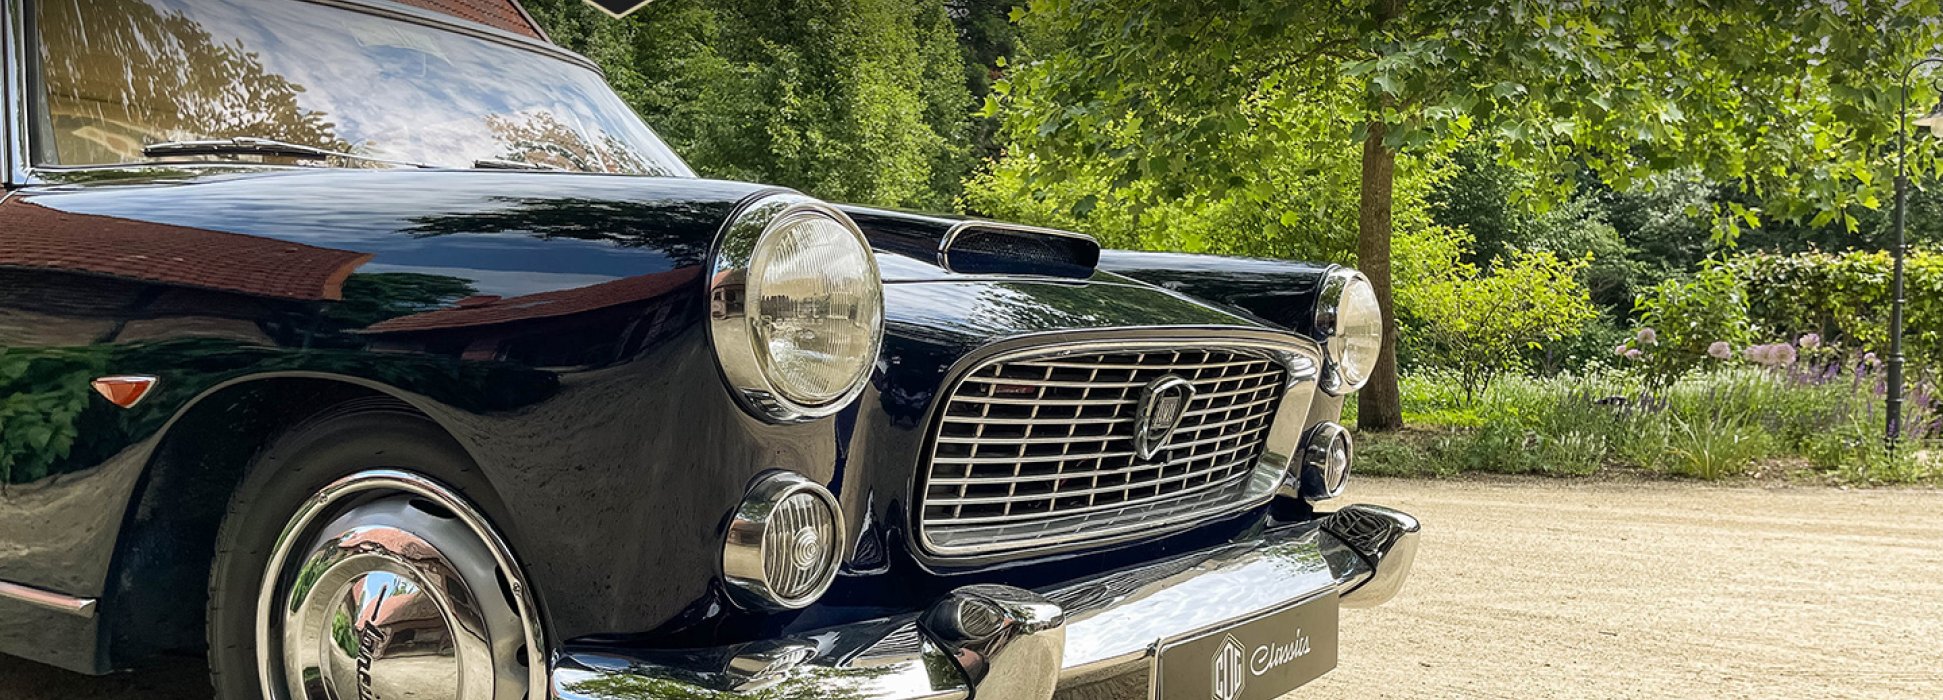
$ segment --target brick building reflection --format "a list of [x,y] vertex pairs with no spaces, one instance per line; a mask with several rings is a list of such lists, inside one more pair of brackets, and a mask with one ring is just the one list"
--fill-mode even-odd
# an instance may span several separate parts
[[6,223],[0,246],[0,345],[41,346],[81,346],[189,337],[223,338],[251,344],[275,344],[261,321],[290,302],[326,302],[342,300],[344,283],[358,267],[373,259],[370,254],[196,228],[152,224],[113,217],[64,212],[17,200],[0,203],[0,220]]
[[471,296],[447,308],[385,320],[362,330],[373,350],[425,352],[457,356],[470,360],[503,360],[538,367],[600,366],[623,360],[688,325],[689,305],[676,292],[699,278],[699,267],[685,267],[661,273],[629,277],[583,287],[511,297]]

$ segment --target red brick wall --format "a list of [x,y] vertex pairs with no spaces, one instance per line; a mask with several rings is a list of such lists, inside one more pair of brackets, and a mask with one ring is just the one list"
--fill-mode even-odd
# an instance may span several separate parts
[[517,0],[398,0],[405,4],[428,10],[452,15],[465,20],[533,38],[543,38],[541,34],[517,5]]

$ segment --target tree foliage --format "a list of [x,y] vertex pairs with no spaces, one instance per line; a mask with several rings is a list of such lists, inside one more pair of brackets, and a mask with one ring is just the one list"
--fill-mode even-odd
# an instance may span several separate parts
[[[1104,155],[1125,182],[1145,174],[1179,181],[1177,194],[1257,187],[1207,165],[1230,162],[1233,135],[1276,127],[1260,116],[1320,103],[1355,110],[1345,125],[1368,119],[1386,125],[1386,143],[1393,148],[1429,148],[1457,136],[1481,135],[1508,161],[1568,174],[1585,167],[1623,191],[1642,185],[1652,173],[1685,168],[1759,195],[1768,213],[1789,217],[1845,217],[1883,202],[1886,148],[1892,147],[1898,88],[1888,77],[1943,38],[1935,2],[1772,3],[1749,0],[1675,3],[1617,0],[1591,3],[1420,1],[1282,3],[1265,0],[1035,0],[1021,19],[1054,46],[1013,77],[1007,119],[1017,143],[1050,162],[1092,163]],[[1724,205],[1729,233],[1761,220]],[[1134,143],[1103,137],[1132,122],[1145,126]],[[1338,132],[1345,148],[1362,133]]]
[[913,0],[661,0],[618,22],[577,0],[532,0],[526,5],[556,41],[599,62],[617,91],[698,171],[708,176],[783,184],[829,199],[892,206],[947,208],[973,164],[970,71],[959,45],[959,29],[943,4]]
[[1503,374],[1523,369],[1526,351],[1578,335],[1598,313],[1577,277],[1588,261],[1562,259],[1549,252],[1512,252],[1503,263],[1488,271],[1454,259],[1420,280],[1398,286],[1398,302],[1414,316],[1408,332],[1417,347],[1433,364],[1455,371],[1468,401],[1484,391]]
[[[1189,198],[1277,203],[1276,182],[1238,176],[1251,163],[1278,156],[1277,144],[1317,136],[1290,126],[1332,124],[1325,134],[1348,152],[1363,143],[1358,261],[1387,300],[1394,152],[1436,153],[1473,137],[1493,144],[1496,160],[1543,174],[1526,195],[1563,202],[1575,191],[1581,170],[1620,192],[1651,186],[1653,174],[1685,170],[1758,200],[1720,202],[1711,210],[1712,237],[1725,245],[1773,218],[1858,229],[1857,212],[1881,206],[1888,181],[1884,152],[1893,142],[1898,88],[1886,79],[1943,39],[1936,0],[1772,3],[1755,0],[1674,3],[1634,0],[1557,3],[1534,0],[1340,0],[1305,3],[1237,0],[1035,0],[1020,12],[1035,60],[1016,71],[989,108],[1002,114],[1014,158],[1030,159],[1034,184],[1104,177],[1124,203],[1135,207]],[[1396,423],[1394,375],[1382,367],[1362,401],[1365,425],[1392,428]],[[1287,120],[1285,114],[1334,109],[1337,119]],[[1934,158],[1924,153],[1918,171],[1933,171]],[[1073,213],[1084,214],[1096,201],[1080,199]]]

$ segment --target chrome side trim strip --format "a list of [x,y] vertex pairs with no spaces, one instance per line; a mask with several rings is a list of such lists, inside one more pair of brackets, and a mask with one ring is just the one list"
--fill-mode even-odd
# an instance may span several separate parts
[[0,177],[8,187],[25,185],[29,180],[27,146],[27,115],[25,77],[25,60],[24,3],[19,0],[0,0],[0,46],[5,53],[0,57],[0,108]]
[[78,598],[16,583],[0,581],[0,597],[30,604],[46,609],[69,614],[86,619],[94,616],[98,600],[91,598]]

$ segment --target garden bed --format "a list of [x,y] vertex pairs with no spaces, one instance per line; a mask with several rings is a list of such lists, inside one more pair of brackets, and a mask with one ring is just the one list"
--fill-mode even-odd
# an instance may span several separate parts
[[[1934,441],[1912,440],[1893,453],[1883,446],[1883,401],[1875,374],[1866,370],[1806,371],[1741,366],[1688,375],[1663,390],[1647,393],[1622,373],[1544,378],[1508,377],[1469,400],[1456,378],[1436,373],[1417,374],[1402,381],[1407,431],[1359,434],[1359,473],[1398,476],[1444,477],[1470,473],[1529,474],[1576,477],[1784,480],[1850,485],[1943,484],[1943,466]],[[1916,404],[1907,423],[1919,434],[1932,434],[1934,417],[1926,401]]]

